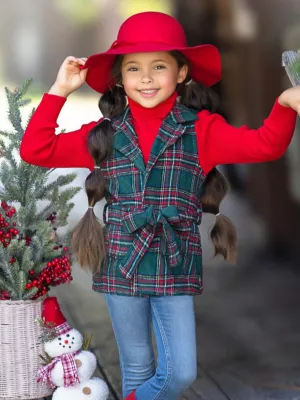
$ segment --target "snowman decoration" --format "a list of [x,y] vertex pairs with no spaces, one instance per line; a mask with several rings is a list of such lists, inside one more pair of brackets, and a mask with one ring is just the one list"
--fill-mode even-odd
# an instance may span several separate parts
[[76,400],[84,400],[88,399],[95,400],[107,400],[109,395],[109,391],[105,382],[99,378],[93,377],[96,367],[96,358],[94,354],[86,350],[82,350],[83,340],[81,333],[76,330],[71,328],[63,315],[61,311],[56,297],[47,297],[43,303],[42,318],[45,334],[43,335],[44,347],[45,352],[52,358],[51,362],[38,370],[37,381],[49,385],[53,388],[57,387],[53,394],[52,400],[65,400],[69,399]]

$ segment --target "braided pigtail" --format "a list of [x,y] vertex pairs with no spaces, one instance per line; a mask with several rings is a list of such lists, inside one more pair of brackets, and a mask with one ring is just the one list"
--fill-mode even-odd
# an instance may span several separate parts
[[[220,204],[230,190],[229,180],[214,167],[208,174],[204,183],[203,192],[201,199],[204,212],[211,213],[216,215],[216,222],[210,233],[210,237],[215,249],[215,256],[219,254],[223,256],[225,260],[234,263],[236,259],[237,235],[235,226],[230,219],[219,212]],[[180,97],[180,103],[188,107],[198,111],[207,110],[212,113],[217,112],[220,104],[218,95],[212,89],[192,80],[188,77],[183,83],[179,85],[177,90]],[[180,53],[172,50],[171,54],[177,61],[180,69],[184,64],[189,66],[188,60]]]
[[225,260],[226,260],[235,264],[236,258],[237,234],[235,226],[229,218],[220,213],[219,208],[220,204],[228,193],[230,189],[229,183],[225,176],[219,172],[215,167],[208,174],[204,183],[204,191],[201,200],[204,212],[211,213],[216,215],[216,222],[210,233],[210,237],[215,249],[215,256],[219,254],[223,256]]
[[88,139],[88,149],[95,162],[95,168],[87,177],[85,183],[85,188],[88,198],[88,210],[73,230],[72,235],[72,250],[75,253],[80,264],[83,269],[90,270],[94,273],[97,272],[101,264],[105,257],[105,227],[102,226],[96,217],[93,208],[97,202],[103,199],[106,193],[106,184],[103,173],[101,170],[101,164],[112,154],[113,148],[113,136],[114,130],[110,118],[117,116],[125,109],[126,103],[126,99],[124,89],[118,86],[115,86],[103,94],[99,101],[99,107],[104,119],[89,132]]

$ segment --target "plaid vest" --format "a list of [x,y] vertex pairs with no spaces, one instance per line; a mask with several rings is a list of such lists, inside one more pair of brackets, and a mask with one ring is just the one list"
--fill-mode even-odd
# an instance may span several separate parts
[[108,187],[103,216],[106,234],[106,248],[107,256],[101,267],[100,271],[93,275],[93,291],[134,296],[167,295],[193,295],[202,293],[202,253],[199,226],[202,217],[201,192],[205,175],[199,163],[195,129],[196,113],[176,102],[163,122],[153,144],[147,165],[145,165],[143,157],[133,125],[130,109],[127,107],[123,114],[112,121],[115,131],[113,138],[113,154],[103,163],[102,168]]

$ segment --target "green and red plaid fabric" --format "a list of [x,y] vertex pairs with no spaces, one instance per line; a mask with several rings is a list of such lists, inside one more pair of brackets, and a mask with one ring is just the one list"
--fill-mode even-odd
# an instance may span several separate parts
[[202,293],[202,252],[199,228],[202,216],[202,208],[200,200],[205,175],[199,163],[195,129],[196,113],[176,102],[173,108],[162,124],[153,144],[148,163],[145,165],[136,134],[133,127],[132,118],[129,108],[119,117],[113,120],[115,131],[113,139],[113,155],[101,166],[108,185],[107,203],[104,208],[103,219],[106,226],[106,244],[107,256],[99,272],[93,275],[93,291],[135,296],[166,295],[194,295]]

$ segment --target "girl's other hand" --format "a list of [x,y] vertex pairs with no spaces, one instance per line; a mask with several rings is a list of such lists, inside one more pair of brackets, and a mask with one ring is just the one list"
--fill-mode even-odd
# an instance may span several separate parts
[[300,115],[300,86],[295,86],[297,87],[293,87],[286,90],[279,96],[278,101],[282,106],[289,107],[293,109]]
[[87,58],[78,58],[70,56],[65,59],[60,68],[55,82],[51,88],[48,94],[53,94],[61,96],[66,97],[73,92],[82,86],[85,82],[88,69],[81,70],[81,67],[85,65]]

